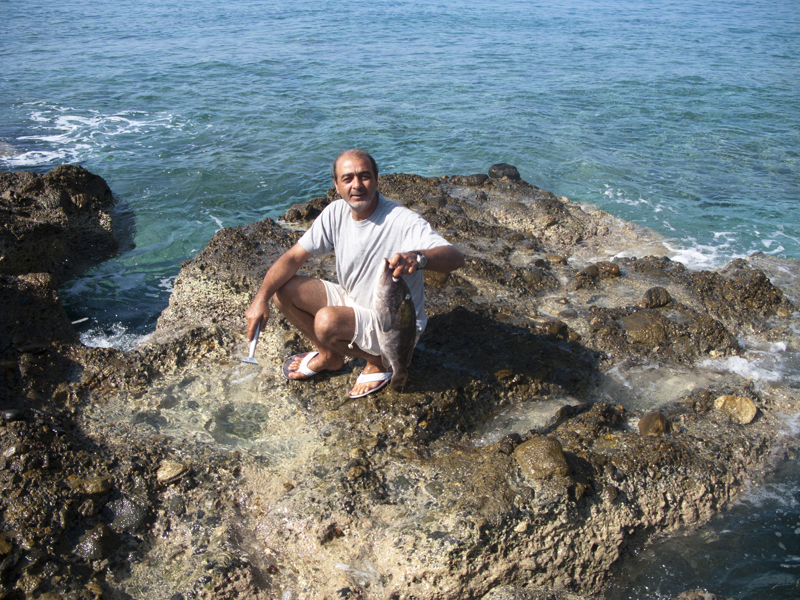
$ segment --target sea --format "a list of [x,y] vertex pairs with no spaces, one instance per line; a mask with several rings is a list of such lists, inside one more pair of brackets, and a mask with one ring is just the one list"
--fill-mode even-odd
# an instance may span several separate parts
[[[200,251],[217,230],[280,215],[293,204],[321,195],[330,187],[330,162],[344,148],[361,147],[375,155],[381,171],[434,176],[483,173],[494,163],[512,163],[527,182],[652,229],[663,236],[673,258],[697,269],[715,268],[755,252],[792,262],[800,260],[800,3],[796,0],[559,0],[349,0],[239,0],[60,2],[49,0],[0,0],[0,170],[45,172],[62,163],[79,164],[104,178],[117,197],[116,217],[130,229],[119,254],[62,286],[59,293],[85,344],[130,349],[152,332],[182,263]],[[800,469],[790,460],[780,470],[747,491],[731,509],[692,535],[674,535],[636,553],[615,578],[607,598],[662,599],[697,586],[737,600],[800,598]]]

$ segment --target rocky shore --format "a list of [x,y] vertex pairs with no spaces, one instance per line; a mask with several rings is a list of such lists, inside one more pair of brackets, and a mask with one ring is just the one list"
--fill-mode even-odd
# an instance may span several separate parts
[[[448,276],[425,273],[429,324],[414,355],[407,389],[350,400],[346,393],[363,366],[357,360],[311,381],[285,382],[279,368],[286,355],[308,348],[308,343],[279,316],[273,317],[257,348],[257,367],[239,362],[246,349],[242,316],[270,263],[293,243],[334,195],[334,190],[288,210],[282,219],[220,230],[198,255],[184,262],[154,334],[146,344],[130,352],[82,346],[58,299],[57,286],[80,267],[116,251],[109,217],[113,199],[104,182],[76,167],[60,167],[47,175],[1,174],[0,301],[5,315],[0,330],[0,598],[254,598],[559,599],[600,598],[627,554],[658,534],[700,526],[783,456],[782,419],[799,411],[797,391],[777,381],[766,385],[699,365],[740,357],[744,337],[799,350],[796,282],[776,287],[781,270],[765,256],[737,260],[718,271],[694,272],[667,258],[655,234],[528,184],[509,165],[496,165],[486,174],[432,178],[400,174],[381,176],[380,191],[419,212],[468,257],[466,267]],[[621,384],[646,371],[659,378],[657,393]],[[306,273],[334,279],[332,258],[310,261]],[[688,590],[685,598],[713,597]]]

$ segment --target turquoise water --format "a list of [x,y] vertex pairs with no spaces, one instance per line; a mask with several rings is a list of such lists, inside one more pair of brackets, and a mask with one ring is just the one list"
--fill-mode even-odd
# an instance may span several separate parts
[[[357,0],[347,2],[200,0],[177,7],[151,0],[100,3],[0,0],[0,169],[45,171],[62,162],[78,163],[105,178],[118,197],[121,215],[136,221],[133,239],[120,255],[61,288],[61,295],[87,341],[124,347],[152,331],[182,261],[198,252],[218,229],[279,215],[290,205],[324,193],[329,186],[329,162],[343,147],[362,146],[375,154],[382,171],[437,175],[485,172],[496,161],[515,164],[526,181],[660,231],[680,259],[695,267],[715,267],[754,251],[800,260],[800,11],[796,0],[643,2],[638,0],[540,2]],[[729,598],[767,597],[727,590]]]

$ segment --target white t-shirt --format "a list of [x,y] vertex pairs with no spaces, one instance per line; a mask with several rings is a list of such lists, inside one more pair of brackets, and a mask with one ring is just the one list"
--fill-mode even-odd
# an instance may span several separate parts
[[[375,281],[384,260],[399,252],[407,252],[451,245],[440,235],[433,230],[428,222],[416,213],[391,201],[378,194],[378,205],[370,218],[360,221],[353,220],[349,205],[341,198],[327,205],[298,243],[312,255],[320,255],[335,251],[337,276],[340,284],[357,304],[366,308],[371,308]],[[423,272],[418,271],[404,278],[410,289],[417,315],[417,329],[423,331],[427,321],[424,310],[424,295]]]

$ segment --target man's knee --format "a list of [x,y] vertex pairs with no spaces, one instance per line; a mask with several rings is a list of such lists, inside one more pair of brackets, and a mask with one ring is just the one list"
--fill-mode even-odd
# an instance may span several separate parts
[[288,281],[280,288],[276,292],[273,297],[273,301],[275,302],[277,308],[284,312],[286,307],[295,306],[298,304],[296,300],[299,293],[299,286],[301,282],[301,278],[295,276]]
[[354,329],[354,323],[352,318],[348,318],[347,312],[340,307],[323,307],[316,313],[314,321],[314,327],[315,333],[321,341],[342,339],[343,334],[351,336]]

